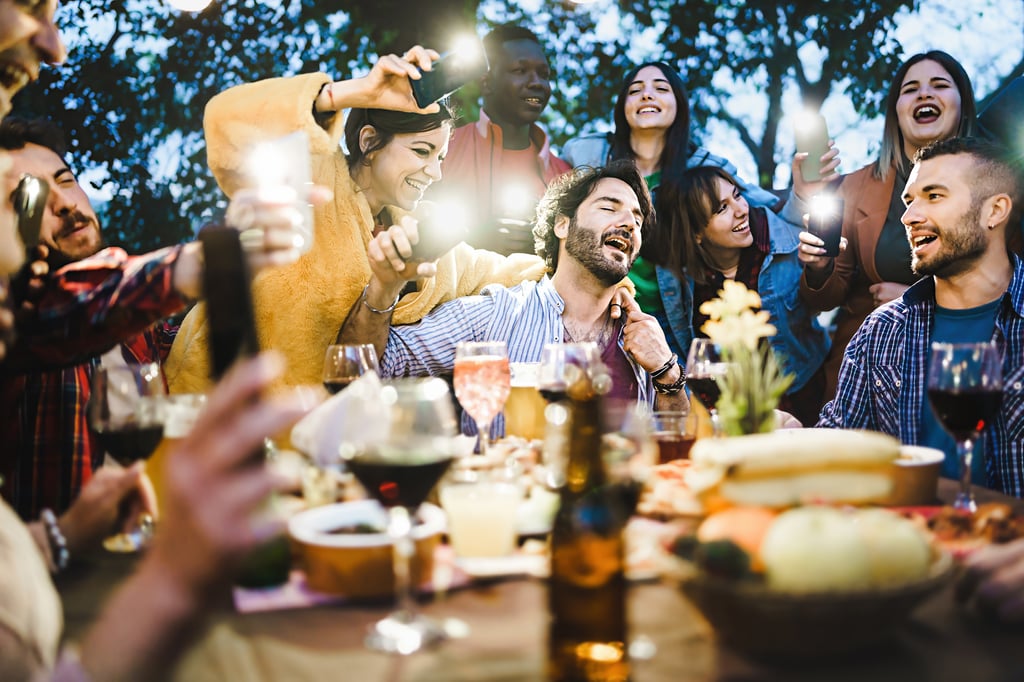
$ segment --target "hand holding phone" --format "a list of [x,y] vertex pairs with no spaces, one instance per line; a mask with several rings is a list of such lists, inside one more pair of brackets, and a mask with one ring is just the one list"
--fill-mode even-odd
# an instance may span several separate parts
[[455,247],[459,243],[469,238],[468,228],[464,213],[459,204],[448,202],[438,203],[421,201],[414,215],[418,222],[418,242],[412,246],[412,260],[434,261]]
[[812,198],[810,207],[808,231],[824,242],[825,255],[829,257],[835,257],[839,255],[844,211],[844,201],[832,195],[821,194]]
[[17,218],[18,231],[26,251],[31,252],[39,243],[42,218],[44,213],[49,193],[49,183],[29,174],[24,174],[18,184],[13,195],[13,203]]
[[801,174],[806,182],[815,182],[821,179],[821,167],[820,158],[828,152],[830,139],[825,119],[820,113],[808,111],[797,117],[795,132],[796,148],[797,153],[807,153],[807,157],[801,163]]
[[432,65],[431,71],[421,71],[421,79],[410,79],[413,94],[418,107],[425,108],[451,94],[464,85],[478,79],[488,72],[487,56],[478,40],[472,44],[445,54]]

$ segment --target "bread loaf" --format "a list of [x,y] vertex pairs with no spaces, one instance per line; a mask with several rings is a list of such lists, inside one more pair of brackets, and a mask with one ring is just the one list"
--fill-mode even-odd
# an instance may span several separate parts
[[900,442],[893,437],[874,432],[831,429],[788,429],[766,434],[714,439],[708,438],[698,440],[690,454],[696,469],[720,473],[716,484],[702,491],[710,504],[756,505],[777,508],[813,502],[862,504],[884,500],[892,490],[892,462],[899,456]]

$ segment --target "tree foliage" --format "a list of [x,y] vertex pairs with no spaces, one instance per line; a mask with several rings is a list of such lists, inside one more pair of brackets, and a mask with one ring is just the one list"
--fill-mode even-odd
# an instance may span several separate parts
[[[368,68],[377,54],[402,51],[416,42],[445,49],[456,32],[477,26],[481,34],[497,22],[515,21],[534,29],[546,44],[555,68],[553,95],[545,119],[556,147],[578,133],[609,127],[612,103],[625,73],[641,53],[677,64],[690,90],[695,138],[700,142],[706,123],[716,118],[735,128],[757,162],[761,183],[769,186],[774,175],[784,90],[794,84],[806,104],[816,109],[832,92],[843,91],[866,117],[876,115],[884,89],[902,54],[892,34],[893,16],[902,8],[913,8],[917,0],[793,0],[616,0],[622,19],[612,37],[597,38],[604,13],[564,0],[527,3],[523,0],[394,0],[319,2],[312,0],[217,0],[205,11],[196,15],[170,10],[165,3],[140,0],[63,0],[57,21],[72,50],[67,66],[44,70],[42,80],[14,100],[18,114],[50,116],[63,126],[69,141],[71,163],[112,197],[101,210],[108,240],[136,252],[180,241],[223,210],[224,200],[207,168],[202,138],[202,115],[209,98],[228,87],[262,78],[320,70],[340,78]],[[765,105],[739,108],[729,99],[739,85],[754,85]],[[476,118],[476,91],[467,87],[459,103],[467,120]]]
[[[918,0],[794,0],[782,3],[776,0],[620,0],[621,7],[649,25],[664,25],[660,42],[675,59],[691,91],[695,121],[718,118],[734,128],[755,159],[761,184],[769,187],[775,174],[778,127],[783,114],[783,94],[787,84],[797,85],[803,105],[816,111],[835,88],[843,88],[855,107],[868,117],[878,114],[885,88],[903,56],[893,33],[895,14],[903,8],[914,8]],[[724,104],[735,84],[753,83],[766,100],[765,110],[756,112],[729,110]]]

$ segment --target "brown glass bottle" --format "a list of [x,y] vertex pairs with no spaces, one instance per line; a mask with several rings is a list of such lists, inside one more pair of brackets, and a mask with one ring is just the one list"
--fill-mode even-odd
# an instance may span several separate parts
[[616,681],[630,679],[630,667],[627,652],[626,584],[624,572],[625,557],[623,531],[630,512],[620,490],[609,483],[601,457],[601,404],[599,399],[567,402],[570,413],[566,481],[560,493],[560,507],[555,519],[551,541],[551,568],[548,591],[550,618],[547,677],[552,680]]

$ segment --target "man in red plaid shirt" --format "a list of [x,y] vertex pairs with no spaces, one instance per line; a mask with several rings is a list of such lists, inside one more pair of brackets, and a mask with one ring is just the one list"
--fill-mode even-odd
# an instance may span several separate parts
[[[102,463],[103,451],[88,427],[85,414],[92,371],[102,354],[121,342],[121,357],[130,363],[163,360],[176,329],[158,321],[179,312],[200,295],[202,260],[198,241],[131,258],[120,248],[101,249],[100,224],[84,191],[63,158],[63,137],[58,128],[44,121],[21,121],[9,118],[0,125],[0,149],[6,149],[13,163],[7,177],[7,197],[22,174],[29,173],[51,184],[39,240],[50,251],[52,261],[70,262],[48,279],[45,292],[31,315],[18,323],[19,336],[0,371],[0,430],[5,444],[0,449],[1,494],[24,519],[34,519],[44,507],[63,513]],[[290,236],[274,230],[273,225],[294,225],[293,203],[269,202],[282,212],[252,214],[269,227],[261,248],[249,254],[251,266],[278,262],[298,255]],[[250,195],[232,202],[260,201]]]

